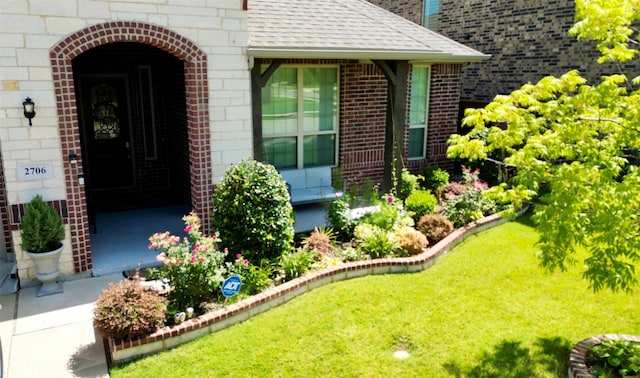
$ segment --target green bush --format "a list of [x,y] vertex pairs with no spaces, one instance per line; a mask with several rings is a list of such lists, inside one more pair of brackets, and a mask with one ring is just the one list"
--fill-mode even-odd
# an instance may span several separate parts
[[414,175],[404,168],[401,173],[401,183],[398,195],[400,199],[404,200],[416,190],[420,187],[418,180],[420,180],[418,176]]
[[349,210],[351,208],[350,199],[350,195],[343,195],[345,196],[333,200],[329,205],[327,212],[327,218],[338,239],[345,241],[350,240],[353,236],[353,230],[355,226],[355,222],[348,216]]
[[300,248],[297,250],[283,254],[280,259],[280,264],[284,280],[287,281],[300,277],[310,270],[316,259],[317,255],[316,251]]
[[118,283],[111,283],[101,294],[95,304],[93,320],[94,327],[104,336],[119,339],[135,338],[153,333],[164,324],[166,317],[166,299],[154,290],[140,285],[138,280],[125,280]]
[[424,234],[431,245],[435,244],[451,233],[454,229],[453,223],[443,215],[439,214],[427,214],[420,218],[417,225],[417,230]]
[[160,269],[151,269],[152,277],[167,282],[170,287],[168,294],[170,309],[178,311],[185,311],[187,307],[193,307],[198,313],[202,312],[205,304],[219,298],[219,289],[227,274],[225,263],[226,251],[222,252],[217,250],[217,244],[219,240],[216,235],[206,236],[200,232],[201,222],[196,213],[193,212],[183,217],[186,226],[184,231],[188,233],[188,239],[173,235],[168,232],[154,234],[149,239],[149,248],[159,252],[157,260],[164,264]]
[[413,220],[417,220],[424,215],[433,213],[436,209],[437,201],[436,197],[429,191],[425,190],[415,190],[405,201],[405,209],[412,213]]
[[258,265],[262,259],[275,260],[284,253],[291,251],[293,247],[294,227],[293,211],[285,182],[273,166],[248,159],[228,169],[214,192],[212,216],[211,222],[213,229],[217,230],[226,247],[233,252],[242,253],[253,265]]
[[372,258],[379,258],[394,255],[401,247],[394,232],[382,228],[372,224],[363,223],[357,226],[354,231],[355,239],[358,249],[370,256]]
[[440,189],[448,183],[450,177],[448,172],[438,167],[434,166],[430,166],[425,168],[422,172],[422,178],[421,185],[424,189],[429,190],[435,193],[439,193],[439,189]]
[[615,377],[636,377],[640,376],[640,343],[623,340],[606,340],[601,343],[594,345],[590,348],[587,355],[587,359],[596,372],[595,376],[610,376],[605,373],[609,373]]
[[57,210],[45,202],[40,195],[36,195],[26,206],[24,214],[21,221],[21,228],[22,248],[27,251],[38,253],[52,251],[59,248],[65,236],[64,224],[62,219]]
[[229,263],[229,272],[237,275],[241,278],[242,284],[240,291],[241,294],[248,296],[260,293],[270,287],[273,283],[272,276],[275,272],[273,265],[266,259],[262,260],[261,264],[258,266],[251,264],[248,260],[244,258],[242,254],[237,254],[234,263]]

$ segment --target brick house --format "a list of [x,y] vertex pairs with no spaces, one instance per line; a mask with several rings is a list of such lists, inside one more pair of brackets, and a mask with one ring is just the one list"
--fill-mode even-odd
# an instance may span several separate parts
[[[20,1],[0,0],[0,82],[0,160],[0,212],[3,222],[3,260],[16,261],[22,279],[34,278],[33,264],[21,251],[19,224],[24,205],[37,193],[56,206],[64,217],[68,233],[59,269],[64,275],[92,273],[90,225],[94,212],[152,207],[182,201],[199,213],[208,229],[209,203],[216,183],[230,165],[250,156],[281,168],[298,169],[310,166],[340,167],[346,180],[374,179],[391,181],[391,162],[417,169],[433,164],[445,164],[446,137],[456,129],[462,63],[484,60],[488,56],[423,28],[363,0],[262,0],[192,1],[153,0],[127,1],[42,0]],[[36,113],[32,127],[23,115],[23,101],[28,97],[34,101]]]
[[[373,3],[446,36],[489,55],[490,59],[464,66],[461,84],[461,97],[462,107],[483,105],[491,101],[496,94],[507,94],[529,82],[536,82],[541,78],[548,75],[560,76],[570,70],[577,69],[583,76],[591,81],[597,80],[603,75],[620,72],[620,68],[612,64],[597,64],[598,53],[593,42],[578,41],[567,33],[575,22],[575,2],[552,0],[529,1],[525,0],[497,0],[489,2],[462,0],[368,0]],[[623,72],[636,72],[638,67],[622,65]]]

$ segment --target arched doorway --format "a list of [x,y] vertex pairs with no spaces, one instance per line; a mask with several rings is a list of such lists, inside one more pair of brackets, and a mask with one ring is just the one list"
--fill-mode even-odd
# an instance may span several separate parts
[[[143,78],[154,78],[154,67],[161,67],[175,76],[163,79],[172,82],[162,93],[176,92],[168,96],[175,101],[171,109],[181,111],[177,129],[182,132],[187,148],[175,162],[185,165],[180,169],[162,165],[167,172],[179,172],[187,178],[175,180],[179,187],[169,183],[167,191],[177,190],[203,218],[203,229],[209,229],[209,200],[212,191],[206,56],[193,42],[163,27],[136,22],[116,21],[92,26],[69,36],[52,48],[50,53],[56,97],[63,156],[68,159],[64,166],[67,189],[67,197],[75,270],[79,272],[91,271],[93,267],[89,229],[94,194],[105,197],[99,201],[99,206],[116,206],[110,203],[117,194],[139,192],[120,206],[140,206],[143,200],[149,200],[139,186],[142,178],[159,176],[140,174],[140,169],[145,163],[137,159],[154,157],[153,146],[133,148],[134,133],[147,133],[146,140],[152,140],[152,133],[139,119],[155,116],[143,107],[150,100],[141,98],[154,90],[153,84]],[[104,128],[93,129],[85,125],[96,109],[108,115],[106,100],[110,94],[118,103],[128,105],[118,113],[120,127],[126,127],[128,132],[111,138],[107,119]],[[109,164],[111,150],[119,148],[117,164]],[[127,173],[119,175],[117,169],[126,166]],[[125,58],[127,49],[132,49],[136,52]],[[157,194],[156,203],[168,197]],[[127,141],[131,155],[126,157]],[[103,104],[96,100],[103,93]],[[130,87],[134,84],[139,88],[132,92]],[[154,155],[159,156],[159,149],[157,144]],[[112,71],[106,69],[113,62]],[[172,122],[170,117],[163,122]],[[85,182],[85,168],[88,175]],[[92,105],[90,98],[96,99]]]
[[83,164],[83,175],[90,214],[185,203],[190,203],[190,188],[186,109],[184,87],[184,63],[165,51],[145,44],[120,42],[100,46],[87,51],[72,60],[75,81]]

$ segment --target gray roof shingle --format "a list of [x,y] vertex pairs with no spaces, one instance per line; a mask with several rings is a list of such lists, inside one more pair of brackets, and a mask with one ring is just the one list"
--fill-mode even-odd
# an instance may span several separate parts
[[445,37],[363,0],[248,0],[249,55],[265,58],[320,58],[385,59],[414,60],[436,62],[468,62],[484,60],[489,56]]

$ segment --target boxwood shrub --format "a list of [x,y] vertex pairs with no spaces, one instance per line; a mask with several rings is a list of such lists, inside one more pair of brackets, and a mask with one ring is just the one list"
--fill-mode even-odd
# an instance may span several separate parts
[[294,225],[293,211],[285,182],[274,167],[248,158],[228,169],[214,191],[211,225],[218,233],[221,239],[221,246],[227,247],[231,256],[241,252],[253,265],[259,265],[263,259],[274,260],[293,249]]

